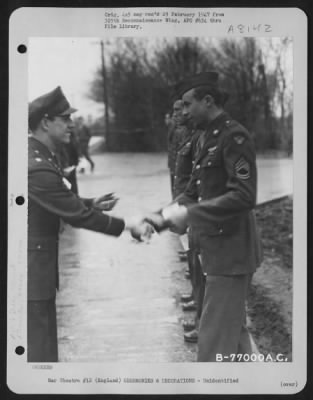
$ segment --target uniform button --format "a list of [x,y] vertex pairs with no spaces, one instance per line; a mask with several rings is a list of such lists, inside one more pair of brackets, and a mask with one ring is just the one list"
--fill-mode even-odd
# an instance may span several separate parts
[[230,124],[230,120],[228,120],[225,122],[227,126],[228,125]]
[[199,163],[197,166],[196,164],[196,169],[199,169],[200,167]]
[[52,159],[50,158],[48,158],[48,161],[52,161]]
[[210,160],[208,163],[208,166],[211,166],[212,164],[212,162]]
[[194,162],[196,161],[192,161],[192,164],[196,163]]
[[34,150],[35,153],[38,154],[39,154],[39,151],[38,150]]
[[202,197],[198,197],[198,202],[201,202],[202,201]]
[[217,135],[219,132],[220,131],[216,129],[213,131],[213,135]]
[[37,245],[37,248],[40,249],[41,249],[41,245]]
[[197,180],[196,183],[198,186],[201,182],[201,180]]
[[221,228],[219,231],[220,235],[221,234],[223,233],[223,229]]

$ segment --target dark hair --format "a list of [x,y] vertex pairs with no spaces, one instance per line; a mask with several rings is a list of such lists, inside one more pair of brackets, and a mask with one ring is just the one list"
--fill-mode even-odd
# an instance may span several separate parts
[[42,116],[44,117],[36,118],[29,118],[28,125],[30,130],[33,131],[37,129],[40,123],[43,118],[46,118],[52,121],[55,119],[55,116]]
[[214,100],[215,104],[219,107],[223,106],[225,103],[228,97],[226,93],[226,92],[219,91],[218,89],[209,85],[203,85],[205,86],[201,86],[194,88],[194,95],[195,99],[200,100],[202,100],[206,95],[210,95]]
[[28,124],[29,128],[31,131],[35,131],[37,129],[42,118],[38,119],[40,118],[29,118]]

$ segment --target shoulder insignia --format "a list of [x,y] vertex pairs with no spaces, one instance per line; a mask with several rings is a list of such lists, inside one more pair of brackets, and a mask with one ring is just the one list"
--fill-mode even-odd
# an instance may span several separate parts
[[237,162],[235,164],[235,173],[236,177],[242,180],[246,180],[250,178],[250,165],[248,161],[242,156],[241,156]]
[[243,144],[246,139],[244,135],[238,134],[236,136],[235,134],[233,138],[236,143],[240,145]]

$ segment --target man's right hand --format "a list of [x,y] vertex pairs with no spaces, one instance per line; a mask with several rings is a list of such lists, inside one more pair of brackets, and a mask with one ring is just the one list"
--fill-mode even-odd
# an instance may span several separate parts
[[144,220],[151,225],[152,225],[156,232],[158,232],[158,233],[168,228],[169,226],[160,212],[154,212],[145,216]]
[[125,222],[125,229],[130,231],[131,234],[133,238],[139,241],[142,241],[149,240],[154,232],[154,230],[153,226],[145,221],[143,217],[131,217],[129,218],[124,220]]

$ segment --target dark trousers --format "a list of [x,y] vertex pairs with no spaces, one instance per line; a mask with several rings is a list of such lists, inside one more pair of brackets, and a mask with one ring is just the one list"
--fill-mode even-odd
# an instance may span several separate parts
[[47,300],[39,301],[28,301],[27,322],[27,358],[28,362],[58,362],[58,356],[57,332],[56,313],[56,309],[55,298]]
[[249,286],[251,279],[251,275],[225,276],[216,276],[208,275],[206,278],[205,292],[201,317],[200,321],[198,341],[198,362],[213,362],[217,361],[217,354],[223,354],[223,361],[229,361],[231,360],[224,357],[234,354],[252,354],[252,348],[249,333],[246,326],[246,300]]
[[93,170],[95,165],[89,154],[89,149],[88,144],[86,145],[82,145],[81,148],[81,155],[85,157],[86,159],[90,164],[92,170]]
[[174,199],[174,180],[175,182],[174,174],[170,173],[170,184],[172,199]]
[[197,307],[197,311],[196,315],[199,320],[201,316],[204,295],[205,289],[205,276],[204,276],[198,251],[197,246],[196,239],[192,230],[189,226],[188,233],[188,243],[189,249],[187,254],[188,258],[188,265],[190,274],[190,278],[192,287],[192,292],[193,298],[196,303]]
[[188,262],[190,274],[190,278],[192,287],[192,292],[193,298],[196,303],[197,311],[196,315],[199,320],[202,312],[203,303],[205,288],[205,277],[203,273],[199,256],[197,252],[191,249],[188,252]]

